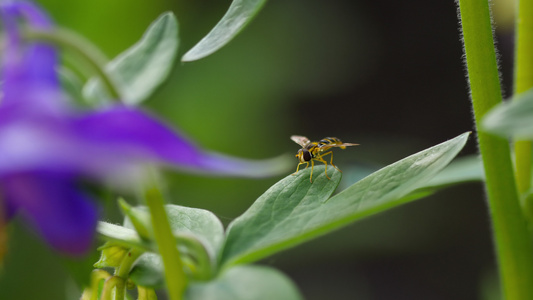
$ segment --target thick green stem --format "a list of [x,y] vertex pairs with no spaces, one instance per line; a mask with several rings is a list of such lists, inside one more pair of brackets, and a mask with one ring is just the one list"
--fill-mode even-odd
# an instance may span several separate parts
[[98,75],[107,89],[112,99],[120,101],[122,99],[117,86],[109,76],[104,69],[105,62],[100,53],[92,44],[68,31],[59,29],[52,31],[45,31],[32,29],[25,32],[25,36],[30,39],[41,40],[49,42],[68,49],[79,55],[81,57],[91,66]]
[[[482,157],[485,170],[487,194],[493,226],[494,236],[503,294],[506,300],[514,300],[533,299],[533,247],[527,227],[527,223],[521,209],[508,142],[504,139],[480,132],[478,136],[479,147]],[[487,111],[502,101],[500,84],[493,38],[489,4],[487,0],[458,0],[459,4],[469,82],[477,129],[480,122]]]
[[165,279],[170,300],[181,300],[187,283],[187,279],[184,272],[182,262],[176,244],[176,240],[172,233],[166,212],[164,206],[164,199],[159,189],[152,187],[148,187],[145,193],[146,202],[151,214],[151,220],[158,249],[163,261],[164,269]]
[[118,276],[125,279],[126,281],[128,278],[129,272],[130,272],[135,262],[144,251],[141,250],[136,248],[130,248],[125,257],[122,261],[120,265],[115,271],[115,276]]
[[[125,296],[125,281],[123,278],[116,276],[111,276],[105,280],[104,285],[102,291],[102,295],[101,300],[123,300]],[[115,288],[115,292],[113,296],[113,291]]]
[[514,142],[514,148],[516,167],[516,172],[517,184],[520,195],[522,195],[527,192],[528,192],[531,186],[531,175],[532,153],[533,150],[531,141],[519,140]]
[[[515,59],[515,70],[514,95],[527,91],[533,87],[533,0],[521,0],[516,2],[518,2],[516,22]],[[515,141],[516,174],[518,187],[521,194],[527,192],[531,186],[532,143],[531,141]]]
[[148,288],[140,286],[138,286],[138,300],[157,300],[157,297],[153,289]]

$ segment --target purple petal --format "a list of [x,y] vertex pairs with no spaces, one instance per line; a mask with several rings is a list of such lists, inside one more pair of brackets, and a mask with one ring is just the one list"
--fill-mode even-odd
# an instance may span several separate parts
[[47,172],[28,172],[15,174],[2,178],[0,186],[3,192],[3,196],[8,205],[15,208],[32,227],[52,246],[58,250],[69,254],[78,255],[83,254],[91,245],[95,230],[97,219],[96,208],[84,195],[75,188],[76,184],[70,176],[64,174]]
[[44,13],[36,6],[29,2],[22,1],[3,3],[0,7],[0,16],[6,30],[7,35],[5,49],[3,56],[1,74],[3,83],[2,88],[3,95],[2,106],[17,106],[22,109],[38,112],[55,112],[64,110],[65,102],[61,92],[59,80],[55,69],[57,62],[57,55],[55,49],[50,45],[38,42],[34,42],[27,44],[21,40],[19,29],[18,19],[22,18],[34,28],[41,30],[48,30],[52,29],[52,23]]
[[53,27],[53,23],[43,10],[34,3],[33,2],[21,0],[17,1],[12,1],[4,0],[0,6],[4,14],[23,17],[26,19],[31,26],[40,29],[50,29]]
[[[70,128],[68,120],[61,119],[48,116],[36,116],[16,115],[4,113],[0,115],[7,118],[0,120],[0,177],[11,173],[39,169],[53,170],[72,173],[79,173],[83,170],[90,174],[90,169],[99,167],[88,163],[82,154],[93,152],[90,147],[86,147]],[[1,108],[0,112],[6,112],[5,108]]]
[[83,137],[86,142],[92,144],[101,144],[109,149],[112,154],[118,159],[123,155],[130,158],[137,157],[137,161],[156,162],[193,171],[215,174],[254,177],[262,177],[271,176],[285,170],[284,163],[286,159],[280,159],[257,161],[241,159],[203,151],[183,136],[155,118],[137,109],[123,106],[117,106],[102,111],[89,114],[79,120],[75,126],[79,136]]

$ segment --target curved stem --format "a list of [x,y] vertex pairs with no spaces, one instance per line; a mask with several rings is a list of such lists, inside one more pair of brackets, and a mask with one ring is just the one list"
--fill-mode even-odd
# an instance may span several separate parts
[[190,276],[196,280],[207,280],[213,277],[215,270],[213,270],[214,266],[214,262],[212,262],[208,252],[202,243],[192,235],[184,234],[177,234],[176,238],[180,245],[183,245],[190,249],[192,254],[194,255],[192,263],[187,264],[185,258],[187,254],[183,254],[184,259],[183,260],[184,265],[187,265],[191,271]]
[[[516,95],[526,91],[533,87],[533,0],[519,0],[518,3],[517,18],[516,16],[515,55],[514,94]],[[521,194],[527,192],[531,186],[531,171],[533,147],[531,141],[515,141],[516,174],[518,187]]]
[[[107,278],[104,284],[102,291],[102,295],[101,300],[111,300],[116,299],[123,300],[125,295],[125,281],[124,279],[117,276],[112,276],[108,278]],[[115,294],[113,298],[113,295],[113,289],[115,289]]]
[[32,29],[27,29],[25,32],[25,37],[29,39],[40,40],[47,41],[66,48],[73,51],[87,61],[98,75],[107,89],[112,99],[121,100],[121,96],[116,84],[114,83],[112,78],[108,75],[104,69],[105,61],[97,48],[87,41],[76,35],[71,32],[61,29],[57,29],[53,31],[47,31]]
[[[527,226],[527,222],[521,209],[508,142],[504,139],[481,132],[478,135],[479,148],[482,156],[486,179],[486,186],[492,221],[500,275],[505,300],[533,299],[533,246]],[[498,71],[495,53],[489,4],[487,0],[458,0],[459,5],[468,75],[477,129],[486,112],[502,101]]]
[[170,300],[181,300],[187,283],[187,279],[183,269],[183,264],[181,260],[180,255],[176,246],[176,238],[173,236],[168,218],[164,206],[164,200],[162,195],[158,188],[152,186],[147,188],[144,195],[146,202],[151,214],[151,220],[155,238],[163,262],[165,279]]

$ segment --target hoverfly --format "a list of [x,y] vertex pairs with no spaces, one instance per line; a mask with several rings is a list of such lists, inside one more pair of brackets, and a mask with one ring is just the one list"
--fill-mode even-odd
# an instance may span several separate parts
[[299,161],[296,172],[293,175],[299,171],[299,166],[306,163],[306,168],[308,167],[310,161],[312,166],[310,180],[312,183],[313,169],[315,160],[324,163],[326,167],[325,171],[327,179],[331,179],[327,173],[327,162],[322,158],[327,155],[331,155],[330,163],[336,170],[341,171],[332,163],[333,155],[332,151],[324,152],[332,148],[337,147],[344,149],[348,146],[355,146],[359,144],[351,143],[343,143],[340,139],[333,137],[327,137],[317,142],[311,142],[307,137],[294,135],[290,138],[302,147],[296,155]]

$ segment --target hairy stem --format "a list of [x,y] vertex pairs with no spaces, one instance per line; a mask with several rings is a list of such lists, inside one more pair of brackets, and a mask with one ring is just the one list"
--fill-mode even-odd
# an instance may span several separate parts
[[[479,131],[478,138],[479,148],[482,156],[486,179],[486,184],[496,250],[503,293],[505,300],[533,299],[533,245],[530,238],[526,220],[521,210],[520,204],[509,147],[507,140]],[[478,129],[481,120],[488,110],[501,102],[502,98],[492,32],[492,28],[489,4],[487,0],[458,0],[459,6],[470,89],[476,124]]]

